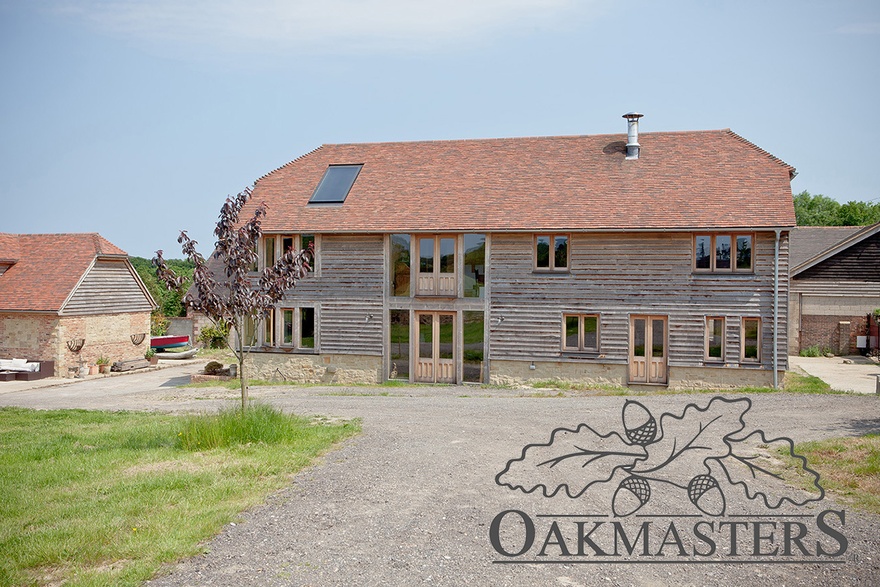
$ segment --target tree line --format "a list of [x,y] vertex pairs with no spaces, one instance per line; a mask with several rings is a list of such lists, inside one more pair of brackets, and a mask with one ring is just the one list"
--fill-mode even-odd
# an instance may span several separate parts
[[874,203],[858,201],[852,201],[842,204],[831,198],[820,194],[812,195],[806,190],[794,196],[794,203],[797,226],[863,226],[870,225],[880,222],[880,202]]

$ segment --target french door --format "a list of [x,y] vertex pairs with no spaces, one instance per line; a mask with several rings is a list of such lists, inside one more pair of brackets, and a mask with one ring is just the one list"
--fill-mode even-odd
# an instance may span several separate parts
[[667,316],[631,316],[630,327],[629,383],[663,384],[667,383]]
[[431,383],[456,383],[455,343],[457,339],[455,329],[455,314],[440,312],[416,312],[418,328],[417,349],[415,376],[415,381]]

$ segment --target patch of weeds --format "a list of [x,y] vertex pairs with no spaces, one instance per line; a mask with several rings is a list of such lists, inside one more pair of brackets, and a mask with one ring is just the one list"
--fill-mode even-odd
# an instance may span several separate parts
[[805,348],[800,351],[800,357],[823,357],[831,354],[831,349],[828,347],[821,347],[818,345],[814,345]]
[[[794,452],[805,457],[809,467],[819,473],[822,487],[842,502],[856,508],[876,514],[880,514],[880,434],[871,434],[859,437],[837,438],[795,444]],[[781,456],[784,461],[792,461],[793,457],[783,452]]]

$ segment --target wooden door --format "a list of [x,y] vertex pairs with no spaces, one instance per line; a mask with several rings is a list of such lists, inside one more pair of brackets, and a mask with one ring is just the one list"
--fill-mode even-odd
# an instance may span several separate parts
[[455,348],[457,338],[455,330],[455,314],[439,312],[418,312],[417,316],[418,332],[415,377],[415,381],[431,383],[456,383]]
[[667,383],[667,316],[632,316],[630,326],[630,342],[629,379],[630,383],[663,384]]

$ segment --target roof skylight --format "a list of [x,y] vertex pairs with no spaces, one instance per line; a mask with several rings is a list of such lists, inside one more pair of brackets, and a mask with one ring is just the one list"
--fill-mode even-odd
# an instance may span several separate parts
[[309,201],[309,204],[320,204],[343,203],[351,189],[363,165],[361,164],[356,164],[352,165],[329,165]]

